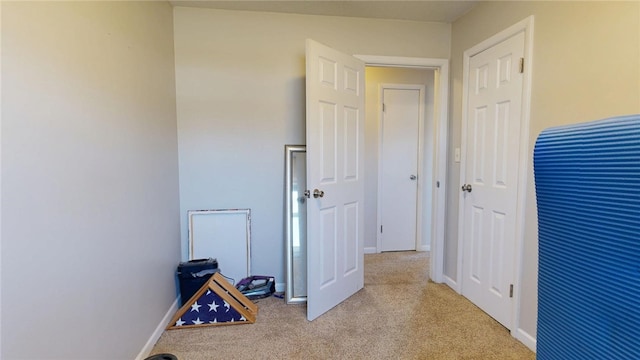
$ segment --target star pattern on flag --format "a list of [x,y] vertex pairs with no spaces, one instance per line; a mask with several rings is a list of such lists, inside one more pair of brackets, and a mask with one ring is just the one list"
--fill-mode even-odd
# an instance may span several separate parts
[[[209,290],[203,294],[191,304],[190,303],[191,310],[184,313],[176,322],[175,326],[179,327],[184,326],[206,324],[214,324],[226,322],[240,322],[247,321],[246,318],[233,308],[227,302],[214,292]],[[217,311],[222,306],[226,311]],[[208,309],[202,305],[199,304],[204,304],[208,305]]]
[[194,311],[199,312],[199,308],[203,305],[199,305],[197,301],[195,303],[191,305],[191,311]]
[[211,311],[217,312],[217,309],[219,306],[215,301],[213,302],[209,304],[208,304],[210,309],[208,310]]

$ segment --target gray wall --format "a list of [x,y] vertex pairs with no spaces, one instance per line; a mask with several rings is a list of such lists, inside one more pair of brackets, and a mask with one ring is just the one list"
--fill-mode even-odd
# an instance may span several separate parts
[[173,48],[172,8],[166,2],[63,2],[2,2],[2,121],[1,125],[2,223],[1,281],[2,285],[2,359],[132,359],[137,355],[175,299],[174,271],[180,255],[177,145]]
[[[174,11],[178,124],[180,164],[180,198],[183,259],[187,257],[187,209],[252,208],[252,273],[273,275],[280,284],[284,281],[284,241],[283,237],[284,189],[284,144],[305,144],[305,38],[311,38],[350,54],[354,54],[448,58],[451,28],[448,24],[335,17],[230,11],[176,7]],[[376,218],[367,218],[365,225],[376,227]]]
[[[537,310],[537,220],[532,163],[533,146],[539,133],[546,127],[580,122],[625,114],[640,113],[640,2],[480,2],[468,13],[453,23],[451,61],[452,89],[449,159],[453,159],[453,149],[460,146],[462,107],[463,52],[482,41],[531,15],[535,15],[533,54],[533,68],[530,131],[529,177],[526,192],[525,220],[520,309],[520,330],[535,338]],[[447,204],[447,241],[445,251],[446,274],[455,279],[457,248],[459,177],[459,164],[449,161],[449,193]]]

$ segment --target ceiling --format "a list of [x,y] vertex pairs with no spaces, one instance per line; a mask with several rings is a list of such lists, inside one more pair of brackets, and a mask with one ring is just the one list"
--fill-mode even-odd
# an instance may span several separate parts
[[327,1],[313,0],[287,1],[274,1],[266,0],[258,1],[238,0],[232,1],[202,0],[198,1],[188,0],[175,0],[169,2],[174,6],[181,6],[244,11],[258,11],[299,14],[339,16],[385,19],[394,19],[419,21],[451,23],[471,9],[479,0],[465,1],[452,0],[446,1],[434,1],[430,0],[412,1],[399,0],[383,1],[353,0],[341,1],[331,0]]

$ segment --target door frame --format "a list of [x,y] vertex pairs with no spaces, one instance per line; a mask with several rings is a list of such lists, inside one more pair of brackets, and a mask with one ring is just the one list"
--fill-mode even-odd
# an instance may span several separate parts
[[[533,36],[534,16],[532,15],[485,40],[465,51],[463,55],[462,119],[461,139],[466,139],[467,131],[467,124],[469,73],[469,65],[471,57],[521,32],[525,33],[523,85],[519,156],[518,187],[516,202],[516,213],[515,217],[516,237],[514,249],[514,269],[515,273],[513,298],[514,304],[511,317],[512,321],[510,330],[511,334],[531,349],[535,349],[535,339],[519,329],[520,321],[520,303],[522,276],[522,272],[525,212],[525,207],[530,158],[531,158],[529,141],[530,119],[531,85],[533,62]],[[457,275],[455,281],[447,277],[446,281],[457,293],[462,294],[463,237],[464,219],[464,197],[459,195],[458,216],[458,238]],[[466,169],[463,165],[466,161],[467,144],[461,140],[461,150],[460,185],[464,181]]]
[[[422,231],[422,217],[417,215],[422,214],[422,209],[423,203],[422,199],[423,193],[423,184],[422,179],[424,175],[423,156],[424,145],[425,111],[425,100],[426,86],[419,84],[399,84],[383,83],[379,85],[378,118],[378,141],[379,145],[378,150],[378,169],[383,169],[382,165],[383,137],[383,123],[384,113],[383,109],[384,89],[407,90],[419,90],[419,96],[418,109],[419,115],[418,122],[417,165],[416,172],[418,176],[416,186],[416,209],[415,213],[416,219],[416,230],[414,242],[416,251],[429,251],[421,247]],[[382,192],[382,171],[378,171],[377,208],[377,228],[380,229],[382,222],[381,213],[382,205],[380,200]],[[382,248],[382,234],[378,231],[377,242],[376,244],[377,252],[380,253]]]
[[444,253],[445,209],[447,174],[447,146],[449,122],[448,118],[449,90],[449,60],[445,59],[366,55],[353,55],[365,62],[365,66],[411,68],[420,68],[434,70],[434,147],[433,151],[434,167],[432,178],[432,183],[436,185],[432,190],[432,209],[430,241],[431,246],[430,253],[430,278],[437,283],[443,283]]

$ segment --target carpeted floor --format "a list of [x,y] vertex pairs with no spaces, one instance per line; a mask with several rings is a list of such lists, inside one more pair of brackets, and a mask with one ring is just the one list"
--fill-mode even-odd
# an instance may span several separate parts
[[151,354],[166,353],[175,355],[180,360],[244,359],[535,359],[535,354],[511,336],[506,329],[467,300],[445,285],[427,281],[428,252],[396,252],[365,255],[365,288],[311,323],[306,320],[306,307],[302,305],[286,305],[283,300],[273,297],[254,301],[259,309],[256,323],[165,331],[154,348]]

